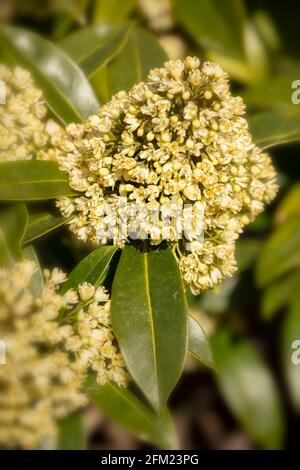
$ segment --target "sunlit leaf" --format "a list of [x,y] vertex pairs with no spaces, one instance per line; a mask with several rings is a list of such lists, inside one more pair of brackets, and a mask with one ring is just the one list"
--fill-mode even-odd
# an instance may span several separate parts
[[32,32],[13,26],[2,25],[0,28],[0,40],[4,50],[16,63],[21,64],[31,72],[34,77],[36,83],[42,90],[45,98],[49,106],[56,115],[65,123],[72,122],[80,122],[90,115],[97,112],[99,104],[94,92],[83,72],[61,49],[46,39]]
[[256,144],[263,148],[267,148],[292,142],[296,142],[300,140],[300,112],[297,110],[281,110],[264,111],[248,118],[251,133]]
[[217,378],[224,396],[230,408],[245,429],[263,450],[281,448],[283,439],[284,428],[283,415],[279,396],[272,376],[263,360],[251,344],[245,341],[234,344],[227,330],[212,336],[211,345],[217,370]]
[[94,383],[93,379],[90,378],[87,383],[85,389],[92,401],[109,417],[115,421],[131,433],[140,439],[145,440],[155,445],[165,449],[178,449],[178,445],[176,433],[168,410],[164,409],[160,415],[156,414],[151,410],[128,388],[120,388],[111,383],[101,386]]
[[201,326],[198,321],[191,316],[189,316],[188,323],[188,350],[199,362],[204,364],[213,369],[214,365],[209,343],[203,330]]
[[23,256],[21,248],[22,242],[26,229],[28,216],[25,204],[21,204],[0,212],[0,264],[1,266],[9,264],[15,261],[21,260]]
[[68,175],[60,171],[56,162],[48,161],[31,161],[13,161],[0,163],[0,200],[42,200],[55,198],[75,194],[70,188],[68,182]]
[[131,246],[126,246],[123,250],[113,283],[111,304],[112,320],[113,329],[128,368],[133,378],[156,410],[161,410],[165,405],[169,395],[181,374],[186,354],[187,344],[187,306],[182,282],[178,266],[170,249],[151,251],[143,253]]
[[101,285],[105,280],[109,267],[111,261],[118,248],[114,246],[103,246],[93,251],[79,262],[77,266],[73,270],[68,277],[67,281],[62,285],[62,292],[66,292],[68,290],[86,282],[90,283],[95,286]]
[[114,24],[101,23],[97,25],[84,28],[79,30],[65,38],[60,42],[60,46],[81,68],[88,77],[92,77],[96,73],[115,57],[124,45],[127,39],[127,35],[130,27],[127,25],[118,26]]

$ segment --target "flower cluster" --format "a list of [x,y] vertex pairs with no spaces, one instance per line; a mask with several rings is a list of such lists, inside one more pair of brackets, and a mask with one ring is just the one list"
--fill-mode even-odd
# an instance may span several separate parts
[[[242,98],[231,96],[227,75],[217,64],[204,62],[201,68],[198,58],[187,57],[184,61],[168,61],[163,68],[151,70],[145,82],[135,85],[128,93],[120,92],[95,115],[91,116],[85,124],[67,126],[67,135],[56,149],[61,168],[69,173],[70,186],[80,193],[75,199],[63,198],[57,203],[65,216],[74,216],[70,224],[71,230],[82,240],[97,243],[108,243],[102,231],[105,225],[113,225],[113,220],[105,212],[105,204],[117,205],[124,196],[129,204],[137,206],[143,214],[161,206],[167,211],[174,207],[201,204],[204,208],[204,244],[189,237],[178,242],[172,230],[163,231],[161,217],[153,227],[153,221],[144,215],[137,219],[136,214],[131,217],[138,221],[152,244],[158,244],[164,239],[173,245],[185,280],[195,294],[211,287],[224,277],[232,275],[236,268],[234,256],[235,242],[245,226],[255,218],[274,197],[277,190],[276,175],[269,156],[255,146],[250,135],[247,122],[243,116],[245,108]],[[116,235],[112,237],[114,243],[120,246],[125,242]],[[186,240],[191,241],[188,253],[185,247]]]
[[0,65],[0,79],[3,84],[4,103],[0,105],[0,161],[16,160],[39,159],[48,159],[47,150],[52,144],[52,139],[59,131],[60,127],[53,119],[47,119],[47,108],[44,102],[41,91],[35,87],[31,76],[29,72],[19,67],[12,69],[4,65]]
[[57,267],[50,273],[47,269],[44,274],[44,286],[37,292],[37,267],[32,261],[23,261],[9,268],[0,270],[0,323],[1,339],[6,343],[6,364],[0,367],[0,447],[23,448],[30,449],[39,447],[55,438],[56,422],[78,408],[86,404],[87,399],[82,390],[82,381],[89,370],[94,370],[99,383],[116,382],[121,386],[126,386],[127,377],[121,355],[118,351],[110,325],[108,293],[101,287],[97,289],[86,283],[79,287],[78,292],[71,290],[62,295],[59,289],[66,277]]

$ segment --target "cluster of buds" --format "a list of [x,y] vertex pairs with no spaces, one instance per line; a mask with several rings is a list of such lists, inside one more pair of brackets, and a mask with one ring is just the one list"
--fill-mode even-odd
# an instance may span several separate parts
[[51,148],[53,136],[59,133],[60,127],[53,119],[49,119],[47,115],[48,111],[43,98],[41,90],[35,87],[31,74],[27,71],[19,67],[12,69],[4,65],[0,65],[0,79],[2,94],[3,94],[0,106],[0,161],[42,159],[48,159],[48,149]]
[[44,271],[44,285],[38,293],[36,289],[36,264],[30,261],[22,261],[9,268],[0,270],[0,323],[1,337],[6,346],[6,364],[0,367],[0,447],[33,449],[52,444],[56,434],[58,421],[87,403],[87,398],[81,388],[87,372],[94,371],[98,383],[114,382],[121,386],[126,386],[128,377],[111,328],[109,310],[109,296],[103,287],[96,288],[86,283],[80,286],[78,291],[69,290],[64,294],[60,294],[60,287],[67,277],[57,267],[52,271]]

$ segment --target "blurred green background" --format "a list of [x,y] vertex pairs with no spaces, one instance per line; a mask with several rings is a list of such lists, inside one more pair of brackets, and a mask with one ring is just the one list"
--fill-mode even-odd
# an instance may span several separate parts
[[[172,397],[171,404],[183,449],[216,449],[297,448],[300,432],[300,351],[298,365],[292,361],[293,342],[300,339],[300,162],[300,94],[294,81],[300,80],[299,1],[278,2],[263,0],[50,0],[0,0],[0,22],[22,26],[41,34],[64,49],[85,71],[102,103],[110,99],[111,95],[121,89],[127,89],[145,77],[151,68],[161,65],[168,58],[182,58],[187,55],[196,55],[202,59],[208,58],[218,62],[230,73],[234,93],[242,96],[247,105],[250,126],[256,143],[269,151],[277,168],[280,190],[274,203],[245,232],[238,243],[238,273],[234,278],[227,280],[216,290],[197,297],[189,296],[191,312],[200,320],[207,334],[215,333],[212,344],[219,372],[218,377],[191,357],[187,363],[185,373]],[[43,265],[59,265],[70,271],[86,252],[87,248],[77,242],[63,228],[36,243],[36,247]],[[87,413],[91,448],[144,448],[146,447],[92,408]],[[4,52],[1,44],[0,55]]]

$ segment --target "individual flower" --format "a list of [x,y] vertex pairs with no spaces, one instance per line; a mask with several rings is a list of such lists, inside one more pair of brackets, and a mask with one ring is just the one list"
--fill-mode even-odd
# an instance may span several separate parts
[[[187,57],[184,61],[169,61],[161,68],[152,70],[145,81],[134,86],[128,93],[120,92],[95,115],[91,116],[84,124],[67,126],[67,134],[57,147],[56,152],[62,170],[68,172],[71,187],[78,192],[78,197],[62,199],[57,203],[65,216],[73,215],[70,225],[71,230],[82,240],[105,245],[110,240],[119,247],[133,238],[131,234],[139,234],[138,238],[148,238],[150,244],[156,245],[165,240],[171,245],[180,265],[184,279],[196,294],[219,283],[224,277],[232,275],[236,269],[234,254],[236,241],[242,232],[244,226],[253,220],[275,196],[277,189],[275,171],[269,156],[256,147],[252,140],[246,119],[242,116],[246,111],[242,99],[231,95],[227,75],[216,63],[204,62],[201,67],[198,58]],[[182,238],[178,237],[175,211],[191,207],[190,227],[197,231],[199,224],[195,216],[200,205],[204,211],[202,225],[204,242],[193,234],[193,230],[183,231]],[[117,214],[125,199],[128,204],[124,226],[120,232],[120,221]]]
[[32,261],[22,261],[7,269],[0,269],[0,324],[1,338],[6,344],[6,364],[0,366],[0,447],[33,449],[47,445],[55,439],[57,421],[87,403],[87,399],[82,390],[82,383],[88,371],[94,371],[98,384],[114,381],[120,386],[126,386],[127,374],[111,328],[109,310],[109,296],[103,287],[96,288],[86,283],[79,287],[78,292],[70,290],[61,295],[60,287],[67,277],[57,267],[51,272],[46,270],[44,274],[44,286],[37,293],[37,266]]
[[0,80],[2,83],[3,98],[4,103],[0,104],[0,161],[42,159],[48,159],[52,156],[47,154],[52,145],[52,140],[62,129],[53,119],[49,119],[47,107],[42,95],[42,91],[35,87],[33,80],[29,72],[19,67],[14,68],[10,68],[5,65],[0,65]]

